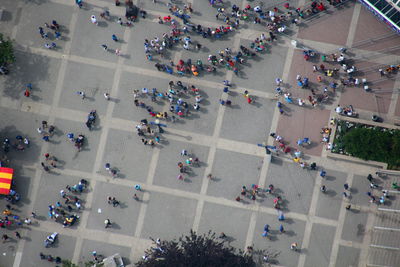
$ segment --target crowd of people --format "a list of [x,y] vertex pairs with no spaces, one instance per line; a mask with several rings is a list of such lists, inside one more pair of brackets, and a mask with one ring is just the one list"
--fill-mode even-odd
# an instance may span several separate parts
[[[223,1],[209,1],[216,11],[215,18],[222,25],[213,28],[191,23],[191,16],[194,11],[190,4],[182,5],[168,3],[169,15],[158,17],[158,24],[169,25],[169,31],[158,37],[144,39],[144,55],[147,60],[152,61],[159,57],[154,66],[159,71],[178,76],[197,76],[209,73],[215,75],[218,69],[225,69],[239,76],[245,67],[245,62],[266,51],[269,45],[274,45],[280,34],[284,34],[291,25],[298,26],[302,19],[325,10],[325,5],[320,1],[313,1],[310,6],[302,8],[293,8],[286,2],[282,7],[265,8],[261,5],[246,5],[243,9],[233,4],[228,11],[224,6]],[[174,123],[189,117],[201,110],[205,96],[197,86],[172,78],[163,90],[150,85],[146,88],[133,88],[133,104],[138,109],[144,109],[149,116],[142,119],[135,127],[138,138],[146,146],[155,147],[164,141],[162,134],[168,122]],[[295,81],[300,89],[310,90],[310,94],[307,99],[300,98],[293,100],[292,92],[284,89],[282,78],[276,78],[276,88],[277,104],[280,114],[285,115],[284,104],[294,104],[315,107],[329,101],[334,95],[339,83],[344,86],[360,84],[359,78],[354,77],[358,69],[347,61],[346,48],[340,48],[339,52],[328,55],[321,54],[321,64],[309,63],[317,75],[317,84],[322,84],[320,89],[310,85],[308,77],[298,73]],[[209,53],[206,65],[199,59],[180,59],[176,62],[164,60],[166,51],[174,47],[201,52],[205,49],[205,45],[192,39],[194,35],[217,41],[235,33],[245,22],[263,25],[266,29],[250,43],[249,48],[241,44],[238,48],[228,47]],[[82,202],[78,195],[85,192],[89,182],[82,178],[78,183],[60,190],[60,200],[50,203],[48,207],[48,217],[66,227],[71,226],[79,220]],[[272,195],[273,206],[277,210],[280,234],[286,232],[283,223],[285,217],[282,210],[285,204],[284,197],[276,191],[272,183],[266,188],[253,184],[249,186],[243,185],[235,201],[244,202],[246,198],[256,201],[264,193]],[[302,147],[310,145],[311,139],[302,136],[297,143],[297,148],[290,147],[280,134],[271,133],[273,145],[265,146],[267,153],[273,150],[277,155],[279,151],[291,155],[294,162],[304,169],[317,170],[316,162],[309,164],[302,158]],[[10,203],[3,212],[4,217],[0,219],[0,227],[9,227],[13,224],[20,225],[30,225],[36,216],[34,212],[23,220],[14,214],[12,206],[20,197],[16,191],[12,190],[7,199]],[[40,36],[45,40],[44,47],[54,50],[57,46],[53,39],[62,40],[61,26],[53,19],[51,24],[46,23],[38,28]],[[199,158],[184,149],[180,152],[183,159],[177,163],[178,169],[177,180],[185,180],[193,168],[201,165]],[[47,124],[47,121],[42,121],[42,125],[36,129],[43,141],[49,142],[56,130],[55,126]],[[69,132],[66,137],[80,152],[86,141],[86,135]],[[44,171],[49,172],[60,164],[54,155],[46,153],[41,165]],[[321,140],[330,150],[333,146],[329,142],[333,122],[321,130]],[[18,150],[23,150],[29,146],[29,140],[18,135],[13,146]],[[386,68],[378,69],[382,77],[398,72],[399,66],[391,65]],[[91,110],[85,125],[90,129],[96,125],[96,110]],[[303,50],[304,60],[308,62],[318,54],[315,50]],[[106,163],[104,168],[114,178],[118,177],[117,169]],[[59,263],[60,258],[40,253],[40,258]],[[115,207],[121,203],[114,197],[106,196],[107,203]],[[255,102],[253,98],[246,89],[242,94],[249,105]],[[116,22],[123,26],[132,26],[133,20],[127,17],[126,23],[120,17]],[[139,200],[137,193],[143,190],[140,184],[135,184],[133,198]],[[111,16],[109,11],[104,11],[99,15],[100,19],[110,20]],[[388,195],[388,191],[383,191],[378,201],[383,205]],[[262,237],[269,237],[270,226],[266,224],[262,232]],[[224,93],[229,93],[230,81],[222,81]],[[7,138],[3,143],[4,153],[12,146]],[[94,14],[89,18],[92,24],[99,25],[98,17]],[[218,99],[220,105],[231,106],[231,100]],[[104,227],[109,229],[113,225],[111,219],[105,218]],[[349,186],[345,183],[343,197],[349,198]],[[299,245],[295,242],[290,245],[290,249],[298,251]],[[30,84],[23,95],[29,97],[32,88]],[[373,192],[366,192],[373,202],[377,202]],[[330,5],[340,4],[342,0],[328,0]],[[368,176],[372,189],[378,188],[372,181],[372,176]],[[319,169],[321,178],[326,177],[326,170]],[[114,33],[110,38],[117,43],[119,38]],[[86,95],[80,90],[77,94],[84,100]],[[323,193],[327,192],[327,187],[323,184],[320,189]],[[81,8],[84,2],[76,0],[76,4]],[[109,93],[103,93],[107,101],[111,98]],[[167,109],[159,108],[161,102],[166,104]],[[139,10],[143,19],[147,13],[143,10]],[[100,44],[104,50],[108,50],[108,44]],[[344,110],[340,107],[336,110],[340,115]],[[208,179],[213,180],[213,174],[207,174]],[[3,242],[10,238],[3,234]],[[132,5],[132,1],[127,0],[126,5]],[[2,166],[8,159],[1,159]],[[115,54],[120,55],[121,51],[116,49]],[[16,231],[15,235],[20,238],[20,234]],[[156,245],[161,242],[157,238]],[[222,232],[222,238],[227,236]]]

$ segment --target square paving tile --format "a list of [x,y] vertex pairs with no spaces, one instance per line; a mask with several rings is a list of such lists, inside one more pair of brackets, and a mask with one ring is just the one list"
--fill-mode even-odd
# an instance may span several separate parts
[[[137,6],[141,9],[154,11],[166,13],[169,13],[169,9],[167,5],[168,1],[164,0],[160,0],[158,1],[137,1]],[[148,21],[140,19],[139,22],[140,23],[146,23],[146,26]],[[149,19],[153,19],[154,16],[150,15],[149,14]]]
[[[18,247],[18,243],[16,241],[12,241],[14,242],[2,243],[0,246],[0,252],[2,255],[2,265],[7,266],[13,266],[15,259],[16,254],[15,251],[17,251]],[[10,235],[11,237],[11,232]]]
[[[141,92],[142,88],[147,88],[151,92],[152,88],[157,88],[157,91],[162,92],[166,92],[169,88],[169,80],[157,77],[140,74],[126,72],[122,72],[120,80],[118,94],[116,97],[120,102],[114,107],[113,116],[116,117],[129,120],[139,121],[145,118],[152,118],[144,108],[136,107],[134,104],[133,90],[138,90]],[[143,96],[138,99],[143,102],[147,105],[152,107],[155,112],[159,112],[169,107],[169,101],[162,101],[152,102],[150,98]],[[132,129],[134,129],[135,124],[132,124]]]
[[[388,80],[375,85],[371,85],[370,87],[375,90],[377,90],[377,94],[367,92],[361,87],[357,87],[345,88],[342,94],[339,104],[343,106],[353,105],[356,111],[357,108],[373,112],[384,113],[388,112],[391,101],[394,82],[390,80]],[[379,92],[382,90],[382,93]]]
[[373,112],[384,113],[388,112],[391,101],[392,96],[392,92],[394,87],[395,78],[390,79],[384,78],[383,80],[376,68],[377,64],[372,62],[364,61],[357,61],[358,74],[360,78],[366,78],[370,83],[369,87],[375,92],[366,92],[362,86],[356,87],[347,87],[342,90],[341,98],[339,104],[342,105],[352,105],[356,110],[357,108]]
[[[389,48],[397,46],[399,39],[398,35],[389,28],[385,23],[381,21],[362,5],[360,12],[354,37],[353,47],[360,49],[375,51],[380,51],[385,50]],[[396,54],[398,54],[398,51],[392,51]],[[374,41],[370,39],[377,39]]]
[[[93,202],[86,227],[90,229],[101,230],[107,232],[113,232],[133,236],[137,223],[137,216],[140,210],[140,202],[135,201],[132,197],[134,189],[127,186],[122,186],[104,182],[97,182],[93,190],[94,194]],[[114,207],[107,202],[107,197],[110,196],[115,197],[120,202],[119,206]],[[112,221],[112,227],[105,229],[104,226],[104,220],[108,218]],[[100,214],[97,209],[102,209]]]
[[[56,119],[54,124],[56,128],[56,133],[50,140],[47,152],[56,156],[60,160],[64,161],[64,163],[60,165],[60,168],[71,169],[90,172],[93,170],[96,155],[100,139],[101,131],[95,130],[89,131],[84,122],[78,122],[61,119]],[[81,134],[85,136],[85,141],[80,153],[75,146],[67,137],[67,133],[74,133],[75,137]],[[62,151],[62,154],[59,152]]]
[[[351,7],[344,8],[340,10],[336,10],[332,15],[325,15],[321,18],[306,24],[308,25],[299,29],[298,38],[305,39],[322,42],[327,42],[332,44],[343,45],[346,43],[349,29],[351,21],[353,15],[354,5],[351,5]],[[325,30],[329,28],[329,31]],[[331,33],[335,32],[335,34]]]
[[[168,140],[168,145],[161,149],[154,177],[154,184],[171,188],[199,193],[205,176],[204,171],[205,171],[209,148],[208,147],[195,145],[188,143],[184,143],[176,141]],[[191,157],[198,157],[201,162],[200,166],[189,166],[190,170],[189,174],[185,174],[183,181],[177,179],[179,172],[177,165],[178,162],[184,162],[189,157],[182,157],[180,154],[182,149],[186,149]]]
[[[97,12],[90,10],[81,9],[78,13],[76,25],[71,46],[71,53],[78,56],[111,62],[117,62],[119,57],[115,55],[114,51],[121,48],[121,44],[129,41],[123,39],[124,33],[126,31],[133,30],[129,28],[120,26],[117,22],[101,19]],[[99,25],[97,26],[91,23],[91,15],[95,14]],[[114,42],[111,37],[114,33],[120,41]],[[105,43],[108,47],[108,51],[106,51],[100,46]],[[125,54],[129,51],[121,51],[122,54]]]
[[[34,184],[35,174],[36,170],[32,168],[26,168],[19,162],[14,162],[12,166],[14,170],[13,176],[18,178],[13,180],[13,189],[17,191],[21,195],[21,199],[16,205],[20,214],[29,214],[31,211],[29,206],[32,200],[33,182]],[[8,202],[4,201],[2,207],[4,211]]]
[[[65,41],[69,41],[71,37],[69,26],[74,7],[61,4],[49,2],[46,2],[45,9],[42,5],[38,5],[31,3],[27,3],[22,9],[18,23],[18,28],[16,38],[18,44],[26,45],[45,49],[44,44],[51,42],[56,42],[57,46],[56,51],[62,52],[65,47]],[[51,24],[52,20],[56,20],[60,27],[60,31],[62,35],[62,40],[55,40],[54,31],[45,27],[44,23]],[[43,27],[44,31],[48,32],[49,40],[41,38],[38,27]],[[90,22],[90,15],[87,20]],[[32,36],[33,31],[35,34]],[[31,38],[27,38],[28,35]]]
[[400,96],[398,96],[397,103],[395,109],[395,114],[394,112],[395,116],[400,117]]
[[[273,216],[263,213],[259,213],[257,219],[253,241],[255,249],[266,249],[271,255],[277,254],[276,260],[276,264],[280,266],[296,266],[299,258],[300,253],[288,253],[290,249],[290,244],[297,241],[301,248],[301,240],[303,240],[305,226],[305,222],[298,220],[290,220],[287,218],[282,224],[285,230],[284,234],[279,232],[280,222]],[[270,230],[268,238],[262,236],[263,231],[265,224],[268,224]]]
[[215,16],[217,13],[217,8],[221,7],[225,8],[226,12],[230,13],[231,12],[231,8],[234,4],[240,8],[242,8],[242,1],[238,0],[233,0],[231,1],[224,1],[224,3],[216,3],[219,1],[214,1],[216,2],[212,7],[211,5],[202,3],[198,1],[194,1],[192,6],[194,11],[193,18],[196,19],[200,19],[205,21],[209,21],[215,23],[219,23],[223,24],[223,20],[221,19],[217,20]]
[[47,120],[47,117],[42,116],[32,113],[18,111],[14,109],[10,109],[2,107],[0,107],[0,114],[7,114],[7,116],[0,116],[0,122],[3,126],[0,132],[0,140],[5,140],[3,139],[8,138],[12,144],[16,142],[15,136],[20,135],[23,137],[26,137],[30,142],[29,146],[23,151],[18,151],[14,149],[10,149],[7,156],[11,162],[16,161],[21,164],[28,165],[32,165],[38,162],[39,158],[41,157],[40,152],[43,142],[40,135],[36,132],[36,127],[32,126],[34,124],[38,126],[41,125],[42,120]]
[[335,227],[318,224],[313,224],[311,232],[310,242],[309,246],[307,250],[307,254],[305,264],[305,266],[328,266],[331,254],[331,251],[336,229]]
[[[273,44],[273,46],[267,45],[267,51],[262,53],[257,53],[257,56],[253,58],[246,58],[245,63],[241,65],[241,71],[239,76],[234,75],[232,81],[233,84],[240,90],[240,88],[246,88],[259,91],[271,93],[275,93],[275,79],[282,76],[283,69],[288,49],[285,47]],[[241,39],[240,44],[249,48],[252,40],[247,40]],[[260,36],[254,36],[254,39]],[[260,77],[264,77],[261,80]]]
[[158,70],[153,66],[158,62],[165,64],[165,63],[169,64],[169,61],[174,58],[174,54],[177,48],[168,49],[164,51],[164,58],[162,58],[158,55],[153,55],[153,60],[151,61],[147,60],[145,56],[144,43],[145,39],[151,40],[157,37],[162,40],[164,33],[170,34],[170,26],[166,25],[161,25],[155,22],[146,21],[146,26],[141,25],[135,26],[130,29],[131,31],[130,38],[131,39],[127,40],[128,44],[127,52],[129,56],[125,62],[125,64],[142,68],[154,70]]
[[147,207],[141,237],[146,238],[153,237],[151,238],[171,239],[178,238],[182,235],[188,234],[193,225],[194,218],[196,210],[197,202],[196,200],[159,193],[152,192]]
[[[259,97],[254,97],[254,104],[248,104],[245,98],[241,95],[241,91],[238,96],[232,99],[232,107],[227,107],[224,113],[224,117],[221,129],[220,136],[221,137],[238,141],[255,144],[263,142],[265,139],[266,133],[270,132],[272,118],[275,107],[276,104],[272,100]],[[246,134],[241,133],[241,131],[238,131],[239,128],[246,129]]]
[[[321,58],[317,55],[313,58],[308,61],[304,61],[304,56],[302,50],[295,50],[292,59],[289,71],[288,81],[283,81],[284,85],[280,86],[284,88],[291,93],[293,98],[295,99],[299,97],[305,99],[307,99],[309,95],[311,95],[310,89],[314,89],[316,93],[323,93],[323,87],[328,86],[329,88],[329,83],[334,81],[337,82],[337,77],[327,77],[321,71],[315,72],[313,70],[313,66],[314,64],[318,66],[322,64],[324,65],[326,69],[331,69],[339,67],[335,62],[331,61],[322,62]],[[297,84],[297,75],[299,75],[303,78],[307,77],[309,80],[309,89],[301,89]],[[276,87],[275,82],[275,78],[270,82],[274,84],[271,87],[274,91]],[[323,82],[318,82],[317,77],[320,76],[323,78]],[[307,100],[306,106],[309,107],[311,106]],[[331,91],[331,95],[334,99],[336,97]],[[357,63],[357,68],[362,68],[358,65]],[[344,74],[340,71],[340,75]],[[320,105],[320,107],[324,105]]]
[[362,243],[365,235],[368,230],[370,229],[366,229],[366,226],[368,215],[367,213],[358,211],[353,211],[351,210],[346,212],[345,220],[344,220],[343,224],[344,224],[341,237],[344,241],[345,240]]
[[[114,69],[109,69],[95,66],[72,62],[68,62],[67,68],[62,91],[59,105],[62,107],[80,110],[88,113],[94,109],[100,114],[105,114],[107,107],[107,102],[104,98],[103,94],[110,91],[113,84],[114,76]],[[86,94],[86,98],[84,99],[76,93],[81,90]]]
[[[145,87],[149,89],[156,88],[158,92],[166,92],[169,88],[169,80],[156,77],[123,72],[117,97],[121,102],[116,105],[114,109],[113,116],[120,118],[137,121],[137,122],[145,118],[151,121],[155,121],[149,114],[146,109],[134,106],[133,90],[136,89],[140,90]],[[177,120],[174,124],[170,120],[162,122],[167,124],[166,132],[169,127],[176,129],[210,135],[213,134],[216,118],[216,113],[218,112],[219,104],[216,100],[222,95],[222,90],[200,86],[198,86],[201,92],[202,100],[200,104],[200,110],[197,111],[190,107],[191,114],[188,117],[180,118],[176,115]],[[138,99],[143,102],[148,106],[152,107],[155,112],[167,111],[170,116],[173,114],[169,111],[170,105],[169,101],[160,99],[156,102],[152,102],[149,97],[143,96]],[[190,105],[194,104],[195,100],[193,95],[188,94],[180,98]],[[176,82],[179,79],[171,79]]]
[[349,267],[358,266],[360,253],[360,249],[344,246],[339,246],[338,257],[337,255],[336,265],[334,266],[341,267]]
[[[148,146],[144,147],[140,140],[135,133],[112,129],[110,129],[108,135],[105,151],[102,162],[101,169],[96,171],[103,173],[105,175],[109,175],[104,167],[105,163],[110,163],[112,167],[118,170],[118,179],[125,179],[135,181],[146,182],[149,166],[153,152],[152,148]],[[134,153],[132,152],[140,152],[141,153]]]
[[216,204],[206,202],[204,205],[203,210],[201,217],[199,229],[199,233],[206,233],[209,231],[215,232],[218,237],[222,231],[227,235],[227,239],[232,246],[241,249],[245,248],[246,236],[249,225],[251,213],[249,210],[224,206]]
[[[307,108],[296,105],[291,105],[285,104],[284,109],[286,113],[284,115],[280,116],[276,132],[281,135],[282,135],[286,143],[291,147],[301,149],[304,153],[313,155],[320,156],[324,145],[321,143],[322,137],[320,133],[320,129],[328,126],[330,115],[330,111],[325,109],[316,108],[312,109]],[[311,140],[312,144],[306,147],[300,148],[297,145],[297,140],[305,137],[307,137]],[[288,129],[296,129],[293,131],[288,131]]]
[[16,18],[14,14],[10,11],[17,11],[19,2],[12,0],[3,0],[1,4],[3,5],[1,5],[3,9],[2,22],[0,25],[0,32],[1,32],[6,36],[10,36],[12,33],[13,27],[16,23]]
[[[51,174],[52,173],[43,173],[40,180],[40,185],[39,189],[38,196],[43,196],[36,198],[33,209],[37,214],[39,216],[46,217],[46,220],[51,220],[48,216],[48,206],[53,205],[55,206],[58,201],[63,205],[66,206],[64,200],[60,195],[60,191],[63,190],[69,195],[76,196],[81,200],[82,208],[80,209],[85,210],[85,201],[87,194],[87,190],[81,193],[76,194],[70,193],[65,189],[67,185],[72,186],[78,183],[81,178],[77,177],[68,176]],[[78,214],[81,212],[77,210],[75,205],[72,203],[68,204],[75,210],[73,212]],[[61,229],[62,224],[52,221],[53,224],[59,226]],[[76,229],[80,222],[77,223],[70,227]],[[90,180],[89,182],[89,189],[90,187]]]
[[327,175],[321,183],[326,186],[327,190],[325,194],[320,192],[317,203],[316,215],[320,217],[337,220],[339,216],[340,209],[343,198],[342,193],[344,189],[343,185],[346,183],[347,175],[346,173],[331,170],[327,170]]
[[[234,33],[230,33],[223,36],[219,39],[204,38],[196,33],[192,33],[194,34],[190,34],[191,38],[193,44],[191,50],[185,50],[182,45],[177,46],[177,51],[180,53],[175,56],[182,55],[174,60],[183,59],[186,63],[190,58],[192,62],[196,62],[199,58],[202,61],[203,65],[210,65],[208,61],[208,57],[210,54],[214,55],[218,55],[219,51],[223,50],[226,48],[232,48],[234,43]],[[216,65],[216,73],[209,73],[205,71],[201,71],[196,79],[199,79],[221,83],[225,80],[226,72],[226,67],[221,65]],[[199,51],[195,50],[194,46],[198,43],[202,44],[202,49]]]
[[130,252],[131,248],[126,246],[121,246],[108,243],[104,242],[100,242],[87,239],[84,239],[83,241],[78,263],[82,264],[89,261],[93,260],[92,252],[95,251],[97,252],[97,255],[101,255],[105,257],[111,256],[118,252],[126,265],[130,263],[129,259],[130,257]]
[[[283,212],[287,211],[305,214],[308,214],[312,196],[315,179],[317,172],[310,171],[301,169],[298,165],[282,161],[278,160],[271,163],[268,170],[266,182],[266,186],[273,183],[276,192],[283,196],[284,205]],[[273,200],[272,196],[264,200],[262,204],[273,208]]]
[[[12,101],[16,99],[20,99],[24,101],[33,101],[51,105],[53,98],[53,94],[57,81],[59,69],[61,61],[58,59],[38,55],[27,52],[16,50],[15,53],[16,60],[8,76],[4,76],[5,82],[0,84],[0,91],[4,97],[2,101]],[[29,98],[25,97],[24,93],[28,83],[32,83],[32,90]]]
[[[219,107],[219,103],[218,100],[222,94],[222,90],[208,87],[198,86],[200,90],[200,94],[203,99],[200,103],[200,109],[197,111],[190,107],[191,114],[186,117],[180,118],[174,123],[168,122],[168,127],[176,129],[191,132],[208,135],[210,136],[213,135]],[[194,95],[189,97],[183,98],[189,105],[193,105],[195,101]],[[168,132],[168,128],[164,129]],[[179,117],[176,114],[175,117]]]
[[49,262],[46,260],[41,260],[39,256],[40,252],[46,255],[51,255],[55,257],[59,256],[61,259],[68,260],[72,259],[75,247],[76,238],[70,236],[59,234],[56,241],[53,245],[48,248],[44,248],[43,243],[47,236],[51,234],[50,232],[45,232],[34,230],[28,231],[27,241],[25,244],[20,266],[33,267],[41,266],[46,267],[53,267],[55,266],[54,262]]
[[[233,200],[238,196],[243,185],[246,185],[249,189],[252,184],[258,184],[263,158],[229,151],[217,149],[211,173],[215,179],[209,183],[207,194],[212,196],[221,197],[228,199]],[[240,168],[232,168],[232,166],[240,166]],[[248,204],[251,200],[247,200]]]
[[366,178],[366,176],[356,175],[354,175],[353,183],[351,189],[351,202],[357,205],[369,206],[370,204],[369,199],[370,201],[370,199],[366,193],[372,190],[369,187],[370,183],[369,182]]

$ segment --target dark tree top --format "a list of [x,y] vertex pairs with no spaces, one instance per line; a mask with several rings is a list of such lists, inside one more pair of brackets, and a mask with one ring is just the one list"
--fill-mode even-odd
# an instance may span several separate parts
[[198,235],[192,230],[188,236],[182,236],[178,241],[174,240],[168,241],[162,241],[157,247],[148,249],[144,254],[148,257],[136,263],[136,266],[141,267],[226,267],[254,267],[255,263],[251,255],[227,245],[225,240],[217,238],[214,233],[209,232],[208,234]]

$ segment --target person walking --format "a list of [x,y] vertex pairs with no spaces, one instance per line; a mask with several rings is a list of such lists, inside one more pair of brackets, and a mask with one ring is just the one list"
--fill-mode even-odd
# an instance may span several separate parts
[[47,166],[46,166],[44,162],[41,162],[41,166],[43,167],[44,171],[49,172],[50,170],[51,169]]
[[92,14],[91,19],[92,24],[96,24],[94,25],[98,26],[98,22],[96,17],[97,16],[93,15]]
[[3,234],[2,239],[3,239],[3,243],[5,243],[9,238],[7,234]]
[[76,5],[80,8],[82,8],[83,4],[82,2],[84,1],[80,0],[75,0]]
[[61,33],[59,31],[55,31],[55,38],[58,40],[60,40],[61,36]]
[[138,184],[137,184],[134,186],[135,190],[140,191],[142,190],[141,186]]
[[111,167],[110,163],[106,163],[105,166],[106,171],[109,172],[111,171]]
[[15,236],[19,239],[21,239],[22,238],[19,232],[17,231],[15,231]]
[[84,100],[86,96],[84,92],[82,91],[78,91],[77,94],[81,96],[82,100]]
[[107,228],[111,226],[112,224],[110,220],[111,219],[107,219],[104,221],[105,227],[106,228]]
[[344,190],[349,190],[349,186],[348,183],[345,183],[344,186]]

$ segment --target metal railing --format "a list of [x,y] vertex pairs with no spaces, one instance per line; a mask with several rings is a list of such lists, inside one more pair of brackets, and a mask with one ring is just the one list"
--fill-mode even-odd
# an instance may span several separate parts
[[334,11],[339,8],[348,3],[353,1],[354,3],[354,0],[345,0],[340,3],[335,5],[332,7],[328,8],[325,6],[326,9],[323,11],[321,11],[312,15],[308,16],[302,20],[303,23],[307,22],[311,22],[318,19],[323,18],[327,15],[330,15],[332,10],[333,11]]
[[[375,51],[371,51],[370,53],[363,54],[360,56],[351,58],[354,60],[366,60],[374,57],[378,57],[383,56],[380,54],[384,54],[386,53],[395,51],[400,50],[400,45],[392,47],[391,47]],[[395,56],[397,56],[396,54]]]
[[355,43],[353,43],[352,48],[355,48],[366,45],[370,45],[382,40],[385,39],[392,37],[398,37],[398,34],[394,33],[389,33],[391,34],[387,34],[372,38],[359,41]]

